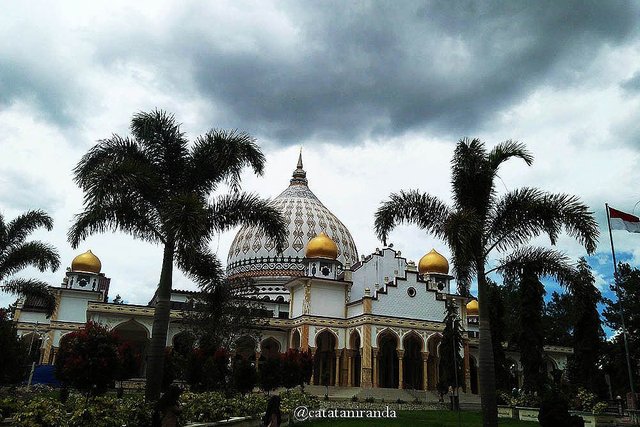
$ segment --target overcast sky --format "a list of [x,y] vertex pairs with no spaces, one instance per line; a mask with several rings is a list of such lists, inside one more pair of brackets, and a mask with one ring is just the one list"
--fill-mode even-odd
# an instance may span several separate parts
[[[237,1],[171,2],[4,2],[0,16],[0,210],[7,220],[29,209],[44,209],[55,218],[55,230],[33,235],[58,247],[63,267],[55,273],[24,272],[57,285],[74,255],[90,249],[101,258],[104,272],[112,278],[111,297],[120,294],[131,303],[147,303],[159,278],[162,249],[120,234],[93,236],[73,251],[65,239],[74,214],[82,210],[82,192],[73,184],[71,169],[97,140],[114,134],[127,135],[132,113],[160,108],[173,112],[191,139],[213,127],[242,129],[255,136],[268,158],[265,177],[246,176],[243,188],[273,198],[287,186],[301,145],[311,189],[350,229],[360,254],[369,254],[379,245],[372,228],[375,209],[394,190],[416,188],[449,200],[449,163],[456,141],[465,136],[482,138],[489,146],[509,138],[524,142],[536,157],[532,168],[513,160],[501,170],[498,191],[527,186],[579,195],[596,213],[602,232],[597,254],[589,259],[597,276],[597,285],[604,291],[612,269],[604,202],[627,212],[639,212],[640,88],[639,3],[615,1],[482,2],[450,1],[395,2],[339,1]],[[433,247],[448,255],[446,246],[413,226],[396,228],[390,239],[408,258],[416,260]],[[620,258],[640,266],[640,236],[618,231],[613,233]],[[565,236],[557,246],[575,259],[585,253],[579,245]],[[233,231],[215,238],[214,248],[225,262]],[[178,272],[174,279],[176,289],[194,287]],[[0,306],[6,306],[13,298],[0,294]]]

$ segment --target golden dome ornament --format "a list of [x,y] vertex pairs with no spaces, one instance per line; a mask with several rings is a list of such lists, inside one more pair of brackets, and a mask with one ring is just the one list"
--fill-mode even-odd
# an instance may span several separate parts
[[439,253],[433,248],[431,251],[422,257],[419,261],[418,265],[418,269],[419,273],[424,274],[434,273],[439,274],[448,275],[449,271],[449,264],[446,258]]
[[467,315],[474,316],[478,316],[479,314],[479,305],[477,300],[473,298],[466,306]]
[[313,238],[308,242],[305,254],[306,258],[322,258],[335,260],[338,255],[338,248],[335,242],[323,231]]
[[77,256],[73,260],[71,264],[71,270],[74,272],[86,272],[98,274],[101,270],[102,265],[100,259],[91,252],[89,249],[88,251]]

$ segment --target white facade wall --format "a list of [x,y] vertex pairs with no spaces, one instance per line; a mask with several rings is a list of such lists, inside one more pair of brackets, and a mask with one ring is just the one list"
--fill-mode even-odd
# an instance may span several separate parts
[[300,285],[296,285],[298,286],[293,287],[293,294],[290,306],[290,311],[289,318],[295,318],[300,316],[303,314],[304,290],[304,286]]
[[385,285],[385,278],[390,281],[397,277],[403,277],[406,269],[406,261],[403,257],[398,257],[396,251],[385,247],[381,252],[374,253],[358,268],[352,274],[353,285],[351,291],[351,301],[359,300],[364,294],[364,290],[368,287],[373,293],[376,282],[382,289]]
[[87,320],[87,307],[89,302],[99,300],[99,294],[86,292],[63,291],[61,297],[60,304],[58,309],[57,320],[65,322],[72,322],[85,323]]
[[[436,300],[437,293],[433,291],[427,291],[425,284],[417,282],[417,274],[409,272],[407,276],[407,280],[397,280],[397,286],[387,286],[387,294],[378,294],[378,299],[372,300],[372,314],[421,320],[441,322],[444,318],[445,306],[445,300]],[[407,293],[409,287],[413,287],[416,291],[416,296],[410,297]]]
[[314,283],[311,288],[310,309],[310,313],[308,314],[319,316],[337,318],[345,318],[345,291],[344,284],[336,283]]
[[364,309],[363,304],[364,303],[360,302],[359,303],[351,305],[347,307],[347,317],[349,318],[358,316],[364,314]]

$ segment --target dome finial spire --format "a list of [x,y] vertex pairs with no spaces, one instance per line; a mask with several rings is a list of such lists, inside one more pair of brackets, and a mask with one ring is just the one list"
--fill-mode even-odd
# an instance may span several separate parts
[[306,172],[303,168],[302,153],[302,147],[300,147],[300,150],[296,169],[293,173],[292,178],[290,181],[290,185],[307,185],[308,181],[306,178]]

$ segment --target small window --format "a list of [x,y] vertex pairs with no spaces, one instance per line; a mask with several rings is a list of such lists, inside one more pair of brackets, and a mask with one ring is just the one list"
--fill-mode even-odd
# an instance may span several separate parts
[[416,293],[416,289],[413,287],[409,287],[407,290],[407,294],[411,297],[415,297]]

